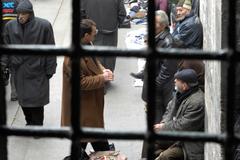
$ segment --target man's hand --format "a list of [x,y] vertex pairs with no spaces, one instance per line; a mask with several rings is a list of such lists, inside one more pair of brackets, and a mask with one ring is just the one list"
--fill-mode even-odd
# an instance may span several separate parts
[[105,81],[112,81],[114,78],[114,76],[111,70],[107,69],[104,69],[103,72],[103,74]]
[[157,132],[161,131],[162,127],[163,129],[164,123],[157,123],[159,124],[155,124],[154,127],[154,131]]
[[3,81],[5,86],[7,86],[9,82],[9,76],[10,72],[8,67],[6,66],[0,66],[0,70],[2,75]]
[[54,75],[50,74],[48,74],[46,75],[48,79],[49,79]]

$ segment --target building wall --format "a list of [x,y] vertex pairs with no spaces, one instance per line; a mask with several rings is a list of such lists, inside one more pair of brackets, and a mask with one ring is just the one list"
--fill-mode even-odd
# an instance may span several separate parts
[[[221,79],[222,74],[221,70],[221,66],[222,66],[221,62],[213,61],[205,61],[205,92],[206,115],[205,118],[205,133],[221,133],[221,123],[222,119],[221,108]],[[204,37],[204,50],[215,51],[222,47],[222,17],[221,18],[222,12],[222,5],[221,0],[200,0],[200,17],[203,25]],[[207,143],[205,146],[205,160],[221,160],[221,149],[220,145]]]

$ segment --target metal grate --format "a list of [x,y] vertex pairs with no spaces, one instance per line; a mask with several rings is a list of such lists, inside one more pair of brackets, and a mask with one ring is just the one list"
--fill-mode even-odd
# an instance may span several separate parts
[[[6,126],[6,112],[5,89],[1,84],[0,89],[0,160],[7,160],[7,136],[35,136],[48,137],[67,138],[71,140],[72,142],[71,152],[73,160],[77,160],[80,153],[79,148],[78,139],[83,138],[99,138],[139,140],[147,140],[149,144],[148,155],[148,159],[153,159],[153,143],[156,139],[169,140],[193,141],[214,142],[224,145],[225,159],[232,159],[231,149],[234,143],[240,142],[240,138],[236,137],[233,132],[233,121],[232,117],[233,113],[234,99],[235,87],[234,89],[235,79],[235,74],[236,62],[240,61],[240,57],[236,50],[236,22],[235,18],[236,12],[235,8],[236,4],[235,0],[228,1],[229,5],[229,12],[228,17],[229,21],[228,26],[228,50],[220,50],[216,52],[208,52],[200,50],[178,50],[174,49],[157,51],[155,47],[154,22],[154,1],[149,1],[148,20],[148,35],[149,48],[145,51],[133,51],[110,48],[99,48],[95,49],[79,46],[80,7],[80,0],[72,0],[72,6],[73,11],[72,16],[72,45],[68,48],[39,46],[15,46],[7,47],[3,45],[0,46],[0,55],[3,53],[18,55],[60,55],[70,56],[72,59],[72,70],[74,73],[72,79],[72,117],[71,122],[72,126],[70,130],[64,129],[43,128],[39,127],[29,128],[15,128]],[[223,134],[212,134],[188,132],[165,132],[157,134],[153,132],[153,125],[155,105],[154,99],[155,89],[153,84],[154,80],[155,70],[154,63],[157,58],[163,58],[178,59],[182,58],[189,59],[200,59],[225,61],[229,63],[228,72],[228,81],[227,98],[228,98],[226,110],[227,121],[226,126],[226,132]],[[79,76],[79,59],[80,58],[79,52],[81,52],[81,56],[106,56],[137,57],[143,57],[147,59],[148,73],[153,73],[148,75],[149,79],[148,86],[149,111],[147,115],[148,127],[148,131],[143,133],[125,132],[108,132],[95,129],[81,128],[79,120],[79,99],[80,95]],[[0,11],[2,6],[0,1]],[[0,42],[2,44],[2,36]],[[0,13],[0,20],[2,16]],[[0,82],[2,82],[1,77]]]

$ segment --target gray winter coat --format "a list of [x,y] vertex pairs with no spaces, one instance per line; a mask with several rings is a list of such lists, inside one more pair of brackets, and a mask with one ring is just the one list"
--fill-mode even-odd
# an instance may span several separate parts
[[188,48],[197,49],[201,49],[203,45],[203,31],[202,24],[198,16],[192,12],[184,18],[182,21],[178,22],[174,31],[172,34],[174,38],[174,39],[177,44],[179,48]]
[[[198,90],[190,95],[182,101],[175,115],[174,116],[174,111],[176,99],[176,96],[169,102],[167,110],[164,115],[162,121],[166,125],[161,129],[164,131],[197,131],[201,132],[204,131],[204,122],[205,108],[204,95],[200,88]],[[199,142],[182,142],[180,143],[184,151],[185,155],[185,159],[190,160],[203,160],[204,158],[204,144]]]
[[119,24],[123,22],[123,21],[126,16],[126,11],[124,5],[123,0],[82,0],[81,7],[81,8],[86,10],[86,13],[89,18],[93,20],[97,24],[97,28],[99,31],[96,37],[94,44],[97,45],[113,46],[117,46],[117,40],[118,36],[117,33]]
[[[36,107],[43,106],[49,103],[49,80],[51,76],[55,73],[56,67],[56,57],[34,56],[9,56],[9,64],[15,74],[15,83],[18,96],[19,104],[23,107]],[[16,20],[9,21],[6,25],[4,29],[4,42],[7,44],[55,44],[53,32],[51,24],[46,20],[39,18],[35,17],[33,12],[30,19],[26,24],[22,25]],[[28,6],[29,2],[25,7],[31,7],[33,6]]]

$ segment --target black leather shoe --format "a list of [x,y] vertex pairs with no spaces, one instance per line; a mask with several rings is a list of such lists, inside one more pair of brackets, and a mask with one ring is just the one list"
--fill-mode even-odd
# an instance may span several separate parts
[[137,79],[143,79],[144,77],[144,73],[145,72],[141,71],[137,73],[130,73],[131,76]]

